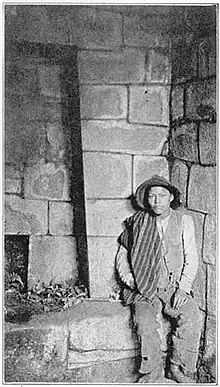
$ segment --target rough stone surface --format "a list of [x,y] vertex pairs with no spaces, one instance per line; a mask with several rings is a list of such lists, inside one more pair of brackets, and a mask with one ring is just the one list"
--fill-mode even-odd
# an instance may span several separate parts
[[79,79],[80,83],[84,84],[112,84],[140,83],[144,81],[145,71],[145,52],[142,50],[127,48],[120,51],[88,51],[88,50],[79,52],[78,60],[79,62]]
[[38,68],[39,89],[40,93],[45,97],[51,97],[60,99],[61,97],[60,81],[59,77],[61,71],[60,66],[54,65],[56,66],[52,66],[40,65]]
[[209,316],[207,319],[207,324],[205,342],[205,350],[204,359],[206,367],[206,369],[211,376],[215,379],[217,378],[217,373],[216,375],[217,369],[216,370],[217,363],[217,355],[216,351],[217,347],[217,328],[216,319]]
[[188,193],[188,205],[189,209],[191,209],[203,212],[211,213],[215,213],[216,209],[216,169],[213,167],[205,167],[197,165],[193,165],[191,169],[190,174]]
[[214,35],[209,38],[209,71],[208,69],[209,76],[216,75],[216,71],[217,55],[217,49],[216,36]]
[[69,16],[69,12],[61,11],[56,7],[38,5],[28,5],[22,8],[22,13],[21,11],[13,24],[13,32],[15,39],[30,41],[35,42],[53,43],[62,45],[69,44],[69,27],[68,22]]
[[[6,133],[15,131],[19,125],[19,130],[17,129],[19,135],[21,136],[20,130],[24,127],[29,123],[40,126],[36,121],[42,122],[45,118],[45,105],[43,99],[32,96],[31,99],[29,95],[7,94],[6,92],[5,101],[5,127]],[[27,135],[27,133],[24,134]]]
[[9,163],[24,163],[27,165],[32,165],[43,160],[44,158],[46,148],[46,144],[45,127],[41,123],[33,122],[29,124],[23,124],[19,121],[19,117],[14,117],[13,115],[9,119],[6,116],[5,145],[5,161]]
[[120,200],[92,200],[86,200],[87,228],[87,236],[113,236],[117,237],[123,230],[122,224],[125,219],[133,214],[134,210],[131,205],[130,201]]
[[133,190],[135,191],[138,186],[143,182],[151,177],[156,174],[164,177],[168,179],[169,179],[168,163],[165,157],[157,157],[139,156],[135,156],[134,159],[134,174],[133,178],[134,184]]
[[216,125],[205,122],[201,122],[200,124],[199,131],[199,146],[200,160],[202,164],[216,164],[217,162],[216,147]]
[[19,325],[13,324],[8,324],[6,328],[5,341],[5,380],[7,383],[20,382],[40,382],[44,381],[51,382],[62,377],[62,372],[65,372],[68,347],[68,326],[65,312],[61,313],[55,313],[51,315],[35,316],[26,324]]
[[65,166],[61,165],[56,166],[55,164],[49,163],[47,164],[38,165],[31,167],[25,168],[24,175],[24,192],[25,198],[30,199],[37,199],[62,200],[69,201],[69,186],[68,188],[69,180],[68,175]]
[[138,124],[130,124],[125,121],[101,121],[91,120],[87,121],[81,120],[82,136],[82,146],[84,151],[99,151],[120,152],[136,154],[160,155],[163,149],[163,147],[168,137],[168,128],[142,125]]
[[81,118],[84,119],[109,119],[126,118],[127,114],[127,88],[124,86],[90,86],[92,87],[86,86],[80,88],[80,91]]
[[104,48],[102,49],[117,47],[121,46],[122,42],[122,19],[121,15],[117,15],[116,13],[106,12],[92,8],[83,8],[78,6],[76,7],[70,6],[72,7],[67,10],[70,15],[70,44],[85,48]]
[[199,119],[201,118],[198,112],[198,106],[208,106],[208,111],[216,111],[216,79],[209,79],[211,80],[206,80],[198,82],[194,82],[190,84],[186,89],[186,117],[195,119]]
[[85,188],[85,194],[86,198],[124,198],[128,197],[131,193],[131,171],[132,157],[128,155],[117,155],[97,153],[84,152],[83,157],[84,174]]
[[73,232],[74,226],[74,212],[72,204],[63,202],[50,202],[49,207],[49,233],[52,235],[72,235],[75,233]]
[[160,49],[148,51],[146,57],[146,79],[145,77],[146,82],[159,83],[169,83],[171,78],[171,74],[170,59],[168,55],[167,54],[167,50],[163,49],[160,48]]
[[[48,162],[64,162],[66,166],[67,165],[70,165],[71,155],[71,135],[70,130],[65,130],[61,122],[57,121],[54,121],[46,124],[46,128],[47,144],[46,158]],[[68,163],[66,162],[69,161]]]
[[217,281],[217,269],[215,265],[208,265],[207,268],[208,277],[207,282],[207,311],[208,315],[215,316],[217,316],[217,285],[216,287]]
[[199,77],[202,78],[206,78],[207,76],[216,75],[216,54],[217,50],[216,43],[216,37],[214,34],[213,36],[200,39],[199,41],[198,48],[198,67]]
[[118,248],[117,243],[117,238],[109,237],[87,237],[88,249],[89,262],[90,282],[90,294],[92,298],[100,298],[109,299],[110,295],[114,292],[116,286],[115,281],[114,273],[115,261],[115,256]]
[[169,121],[169,116],[168,105],[169,97],[168,88],[160,86],[149,86],[130,86],[130,102],[129,117],[129,121],[133,123],[153,124],[162,125],[168,125]]
[[164,16],[158,15],[147,15],[134,15],[124,18],[124,41],[126,45],[132,46],[155,47],[165,47],[169,48],[169,37],[166,33],[168,25],[168,20]]
[[37,67],[33,60],[29,58],[29,61],[25,58],[20,57],[15,59],[14,56],[12,61],[6,60],[5,65],[5,89],[7,93],[13,93],[21,95],[25,94],[31,96],[36,95],[38,88]]
[[36,200],[24,200],[16,196],[12,196],[6,195],[5,200],[5,234],[34,234],[43,235],[47,234],[48,228],[48,205],[46,201],[44,202],[42,201],[40,202]]
[[[179,33],[172,35],[172,84],[176,83],[183,82],[187,81],[197,76],[197,44],[195,40],[193,40],[193,35],[190,31],[188,32],[184,32],[184,37]],[[186,22],[184,19],[182,26]],[[182,29],[183,27],[178,26]]]
[[78,273],[77,268],[77,261],[76,242],[74,237],[66,236],[45,236],[41,237],[37,236],[30,236],[29,253],[28,282],[29,289],[38,279],[48,285],[52,279],[57,283],[72,279],[73,283],[77,278]]
[[187,161],[196,162],[198,163],[198,150],[197,139],[198,135],[197,133],[198,131],[197,124],[193,123],[189,124],[183,125],[182,126],[174,128],[172,132],[172,136],[173,152],[174,156],[178,158],[183,159]]
[[184,113],[184,88],[181,86],[174,86],[172,89],[171,101],[172,105],[171,106],[172,120],[183,117]]
[[[130,350],[139,347],[136,334],[131,330],[131,313],[129,307],[123,307],[120,302],[98,301],[86,301],[86,302],[79,304],[75,310],[75,312],[70,319],[69,328],[70,332],[69,343],[69,349],[74,351],[83,352],[86,359],[86,352],[90,351],[111,351],[116,350],[120,351],[125,350]],[[72,357],[76,356],[76,352]],[[80,361],[76,360],[76,362],[82,362]]]
[[6,178],[4,183],[4,187],[5,193],[13,194],[17,194],[20,195],[21,193],[21,181],[17,179],[8,179]]
[[217,249],[217,220],[215,216],[213,215],[207,215],[205,219],[204,236],[203,257],[203,261],[208,264],[212,264],[215,265],[216,263]]
[[171,183],[178,188],[181,194],[181,201],[185,206],[186,202],[187,188],[188,170],[187,165],[183,162],[177,159],[176,159],[173,164],[172,166],[171,177]]

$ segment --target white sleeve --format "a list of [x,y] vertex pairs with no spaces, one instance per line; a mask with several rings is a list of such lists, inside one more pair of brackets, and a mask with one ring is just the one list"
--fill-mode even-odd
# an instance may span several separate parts
[[133,276],[130,270],[129,264],[127,259],[127,255],[128,253],[126,249],[121,245],[120,244],[116,257],[116,267],[119,275],[122,281],[126,284],[128,284],[128,282],[131,277],[133,278]]
[[194,225],[192,217],[189,215],[184,215],[182,220],[183,232],[182,231],[183,243],[184,265],[179,285],[180,288],[190,294],[191,286],[192,288],[192,283],[195,278],[198,267],[198,256],[196,248],[195,235]]

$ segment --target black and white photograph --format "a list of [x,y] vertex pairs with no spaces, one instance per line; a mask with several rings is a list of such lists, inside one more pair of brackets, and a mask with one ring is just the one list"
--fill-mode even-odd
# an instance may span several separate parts
[[134,384],[165,385],[175,384],[192,385],[218,385],[218,268],[218,140],[218,35],[219,5],[215,3],[91,2],[6,2],[2,4],[3,22],[3,45],[2,150],[3,180],[2,199],[3,249],[2,312],[3,364],[2,383],[6,385]]

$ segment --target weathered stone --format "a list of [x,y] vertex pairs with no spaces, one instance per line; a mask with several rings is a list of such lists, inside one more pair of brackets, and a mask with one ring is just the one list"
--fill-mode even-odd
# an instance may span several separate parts
[[40,65],[38,68],[39,88],[40,93],[45,97],[51,97],[60,99],[61,97],[60,78],[59,80],[61,69],[60,71],[60,66],[52,66]]
[[186,117],[193,119],[209,118],[209,115],[216,111],[216,80],[211,78],[210,80],[206,80],[198,82],[194,82],[190,84],[186,89]]
[[173,153],[175,157],[186,160],[186,161],[197,162],[198,164],[198,146],[197,142],[198,132],[197,124],[193,123],[189,124],[186,124],[179,127],[175,127],[172,132],[172,137]]
[[18,60],[14,59],[13,61],[5,61],[5,90],[9,93],[15,93],[20,95],[25,94],[33,97],[37,92],[38,88],[37,67],[35,63],[32,61],[29,62],[26,57],[25,60],[20,56]]
[[134,211],[129,201],[121,200],[91,200],[86,200],[87,234],[89,236],[113,236],[117,237],[123,230],[122,223],[127,217],[131,216]]
[[168,28],[168,20],[164,16],[158,15],[132,15],[124,18],[124,41],[126,45],[142,47],[165,47],[169,48],[169,39]]
[[217,288],[216,284],[217,278],[217,269],[215,265],[208,265],[207,268],[207,311],[208,315],[215,316],[217,315]]
[[[26,95],[10,94],[9,96],[6,92],[5,101],[5,128],[6,134],[10,131],[16,130],[20,136],[25,142],[25,138],[22,137],[21,134],[22,127],[27,125],[27,123],[32,122],[35,126],[40,125],[36,121],[42,122],[45,117],[45,107],[43,99],[32,96],[31,97]],[[26,130],[24,135],[27,135]]]
[[[71,354],[77,364],[87,360],[88,362],[92,361],[93,357],[87,357],[88,352],[93,352],[95,356],[102,360],[99,356],[99,351],[103,355],[104,351],[108,351],[110,356],[118,356],[111,351],[119,351],[123,356],[123,351],[132,350],[139,347],[136,334],[131,330],[131,313],[129,307],[123,307],[120,302],[101,301],[87,301],[76,306],[75,312],[70,319],[69,328],[70,333],[69,340],[69,349],[75,351]],[[84,358],[80,359],[80,354],[82,354]],[[79,356],[77,357],[77,352]]]
[[5,234],[34,234],[43,235],[47,234],[48,228],[48,206],[47,202],[40,201],[34,200],[24,200],[16,196],[5,195]]
[[217,332],[216,319],[209,316],[208,316],[206,324],[205,348],[204,358],[204,362],[206,367],[206,372],[207,372],[216,380],[217,376],[216,372],[217,360],[217,355],[216,351],[217,347]]
[[8,179],[6,178],[4,182],[4,187],[5,193],[14,194],[21,194],[21,180],[15,179]]
[[200,124],[199,131],[199,148],[200,160],[202,164],[216,164],[217,162],[216,149],[216,125],[205,122],[201,122]]
[[22,178],[23,170],[23,166],[18,164],[15,165],[11,164],[7,164],[6,162],[4,171],[5,177],[5,178],[12,179],[16,179],[20,180]]
[[216,66],[217,58],[216,60],[217,54],[217,48],[216,39],[216,35],[214,35],[209,38],[209,70],[208,72],[209,76],[216,75]]
[[185,206],[186,204],[187,187],[188,173],[188,169],[187,165],[183,162],[177,159],[178,160],[175,160],[172,166],[171,177],[171,183],[178,188],[181,194],[181,201]]
[[31,124],[27,124],[23,125],[17,117],[14,121],[6,119],[5,142],[5,161],[9,163],[24,163],[27,165],[31,165],[37,162],[41,162],[44,158],[46,147],[46,142],[45,129],[43,124],[37,123],[32,122]]
[[[196,41],[192,38],[194,38],[193,33],[189,32],[184,33],[184,40],[182,35],[177,30],[177,34],[173,35],[172,40],[172,61],[171,59],[172,65],[172,84],[186,81],[191,79],[197,76],[197,50]],[[185,19],[184,22],[185,24]]]
[[167,50],[159,48],[161,49],[151,50],[147,52],[146,61],[146,67],[147,65],[146,73],[146,79],[145,77],[146,82],[159,83],[170,83],[171,75],[170,59],[168,55],[167,54]]
[[193,165],[191,169],[190,174],[188,193],[188,205],[189,209],[191,209],[203,212],[211,213],[215,213],[216,209],[216,168],[212,167],[205,167],[197,165]]
[[105,154],[97,153],[84,152],[83,157],[84,178],[85,184],[85,194],[86,198],[127,198],[131,193],[131,179],[132,157],[128,155]]
[[28,287],[30,288],[39,280],[47,284],[53,279],[57,284],[71,279],[74,282],[77,278],[78,274],[77,267],[77,261],[76,242],[74,237],[50,236],[38,237],[40,236],[31,236],[29,246],[29,256],[28,279]]
[[169,93],[167,88],[160,86],[149,86],[130,86],[130,100],[129,121],[135,123],[151,124],[164,125],[168,125],[169,121],[169,113],[168,109],[169,103]]
[[172,89],[171,101],[172,105],[171,108],[172,120],[183,117],[184,113],[184,88],[181,86],[174,86]]
[[47,161],[52,162],[54,161],[58,162],[65,161],[65,165],[70,165],[71,155],[72,150],[71,147],[71,131],[64,127],[60,121],[54,121],[51,124],[51,122],[46,124],[47,145],[47,150],[46,155]]
[[149,126],[137,124],[130,124],[123,120],[117,121],[101,121],[91,120],[87,121],[81,120],[82,138],[82,146],[84,151],[99,151],[122,152],[126,153],[137,154],[160,155],[163,149],[163,147],[168,137],[168,128],[163,127]]
[[20,325],[12,324],[6,327],[5,342],[5,381],[9,383],[18,382],[40,382],[44,381],[51,382],[57,379],[62,381],[62,373],[65,372],[68,347],[68,338],[69,334],[68,330],[67,315],[66,311],[61,313],[46,314],[39,316],[35,315],[28,323]]
[[134,159],[134,174],[133,178],[134,182],[134,190],[143,182],[151,177],[156,174],[164,177],[168,179],[169,177],[168,163],[165,157],[155,157],[139,156],[135,156]]
[[58,7],[52,6],[32,5],[28,5],[24,7],[23,6],[21,11],[16,19],[16,23],[13,25],[15,30],[14,33],[16,39],[20,40],[24,40],[34,42],[52,43],[64,45],[69,43],[69,23],[68,25],[69,14],[68,9],[65,10]]
[[209,68],[209,60],[208,53],[209,49],[208,44],[208,39],[203,39],[198,42],[198,70],[199,76],[200,78],[204,78],[208,76]]
[[142,50],[127,48],[120,51],[82,51],[79,52],[79,79],[81,84],[110,84],[140,83],[144,81],[145,71],[145,52]]
[[55,164],[50,163],[46,164],[38,165],[31,167],[26,167],[24,174],[24,192],[25,198],[32,199],[37,199],[62,200],[70,201],[68,188],[69,180],[66,168],[63,165],[55,166]]
[[75,7],[71,6],[72,7],[68,7],[68,12],[70,16],[70,44],[85,48],[105,48],[118,47],[122,45],[122,16],[115,13],[107,12],[100,11],[99,9],[88,8],[83,8],[79,6]]
[[203,261],[208,264],[216,264],[217,246],[217,221],[215,216],[211,215],[207,215],[205,219],[204,236],[203,257]]
[[117,243],[117,238],[109,237],[87,237],[88,247],[89,265],[90,291],[90,295],[92,298],[103,299],[109,299],[111,295],[115,288],[115,280],[114,276],[115,262],[115,256],[118,248]]
[[73,235],[74,222],[74,213],[73,209],[72,204],[63,202],[50,202],[49,207],[49,233],[52,235]]
[[107,119],[126,118],[127,114],[127,90],[125,86],[90,86],[85,86],[80,88],[80,94],[81,116],[82,119],[97,118]]

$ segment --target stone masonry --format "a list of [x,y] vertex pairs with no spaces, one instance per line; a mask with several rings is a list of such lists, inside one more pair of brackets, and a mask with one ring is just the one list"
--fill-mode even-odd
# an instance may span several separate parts
[[[200,381],[204,376],[204,372],[209,375],[209,381],[214,381],[216,377],[216,337],[215,333],[216,319],[216,205],[216,192],[217,188],[216,181],[216,166],[217,162],[216,145],[216,61],[215,13],[213,13],[209,20],[207,15],[206,28],[198,25],[197,30],[193,32],[193,25],[187,30],[183,28],[181,36],[177,31],[172,39],[172,63],[176,63],[172,68],[171,103],[171,158],[172,162],[171,175],[172,182],[179,188],[183,195],[185,205],[193,216],[196,229],[197,241],[197,246],[200,258],[198,273],[194,284],[195,296],[198,301],[204,320],[203,338],[201,344],[203,352],[203,358],[200,362]],[[188,18],[188,26],[190,26],[190,19]]]

